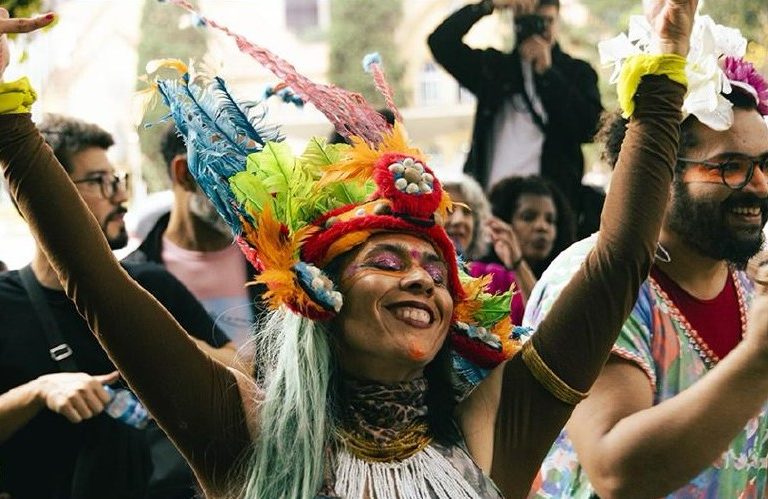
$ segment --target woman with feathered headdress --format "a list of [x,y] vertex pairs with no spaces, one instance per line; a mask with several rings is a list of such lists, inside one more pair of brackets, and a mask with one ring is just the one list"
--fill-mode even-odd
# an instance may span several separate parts
[[[635,93],[633,118],[608,200],[599,243],[531,341],[521,343],[523,331],[509,323],[509,295],[486,294],[487,279],[467,277],[441,224],[453,204],[419,151],[408,144],[377,60],[368,60],[374,79],[398,119],[393,129],[356,94],[310,82],[277,56],[233,33],[239,48],[269,68],[300,97],[325,113],[352,145],[329,145],[314,139],[297,158],[264,122],[257,105],[235,101],[222,80],[195,76],[183,66],[181,78],[155,82],[188,146],[190,170],[237,235],[236,241],[260,272],[255,280],[265,284],[272,313],[258,326],[255,339],[259,370],[255,380],[222,366],[202,353],[164,309],[123,273],[61,168],[41,140],[28,115],[34,94],[25,80],[0,85],[0,157],[12,193],[70,296],[126,379],[192,465],[206,494],[217,497],[474,498],[524,495],[546,451],[599,372],[650,265],[674,164],[684,86],[679,83],[696,0],[654,0],[657,30],[666,52],[646,67]],[[45,20],[0,20],[0,33],[46,25]],[[211,20],[208,25],[229,32]]]

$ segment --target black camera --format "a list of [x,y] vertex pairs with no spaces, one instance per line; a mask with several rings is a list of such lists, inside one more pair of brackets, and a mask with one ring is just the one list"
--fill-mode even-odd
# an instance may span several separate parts
[[523,15],[515,16],[514,22],[516,42],[518,44],[534,35],[542,35],[547,29],[549,25],[549,20],[545,17],[535,14],[527,14]]

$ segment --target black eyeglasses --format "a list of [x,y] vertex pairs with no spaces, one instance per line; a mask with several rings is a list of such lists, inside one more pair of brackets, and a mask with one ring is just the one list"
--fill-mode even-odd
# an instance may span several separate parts
[[[696,164],[705,166],[721,179],[722,183],[734,190],[739,190],[745,187],[751,181],[756,165],[765,174],[768,163],[768,154],[759,158],[753,158],[742,156],[732,156],[718,162],[679,157],[677,160],[682,163],[691,164]],[[717,169],[717,173],[713,172]]]
[[119,190],[127,192],[129,187],[129,181],[130,177],[128,173],[110,174],[104,173],[102,174],[89,176],[81,179],[73,180],[73,183],[77,184],[84,183],[91,185],[99,185],[102,196],[106,199],[111,199]]

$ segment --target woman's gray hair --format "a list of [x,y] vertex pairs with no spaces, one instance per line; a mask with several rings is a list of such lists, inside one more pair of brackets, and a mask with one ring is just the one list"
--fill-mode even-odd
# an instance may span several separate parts
[[444,188],[458,190],[466,202],[471,211],[473,220],[473,237],[468,247],[464,249],[464,256],[470,261],[479,259],[487,254],[489,247],[489,240],[486,227],[488,222],[491,217],[491,210],[489,202],[480,184],[473,178],[465,174],[461,174],[461,176],[441,182]]

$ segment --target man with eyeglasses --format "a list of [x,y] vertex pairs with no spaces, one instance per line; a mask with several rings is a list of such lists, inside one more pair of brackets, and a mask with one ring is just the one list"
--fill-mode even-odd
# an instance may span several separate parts
[[[757,282],[765,283],[768,276],[768,259],[762,255],[747,262],[760,251],[763,240],[762,229],[768,218],[768,129],[762,115],[768,114],[766,95],[737,82],[726,98],[733,106],[732,126],[716,132],[691,115],[683,122],[671,197],[650,277],[641,286],[637,303],[589,397],[579,405],[545,461],[533,489],[531,497],[593,497],[755,498],[768,496],[768,330],[768,310],[750,311],[751,323],[746,320]],[[592,237],[564,251],[545,273],[530,297],[524,323],[534,326],[540,322],[567,281],[593,245]],[[627,122],[618,117],[606,129],[606,160],[615,165],[624,136]]]
[[[0,494],[9,493],[14,497],[89,497],[94,488],[104,493],[98,497],[119,497],[119,468],[140,476],[143,470],[130,468],[137,462],[120,461],[124,450],[117,441],[103,440],[104,469],[93,456],[93,439],[102,438],[104,410],[110,398],[104,386],[119,381],[115,368],[63,290],[46,256],[37,248],[30,266],[33,282],[45,306],[41,311],[24,282],[26,269],[0,274]],[[115,170],[106,153],[113,144],[112,135],[97,126],[64,116],[51,115],[38,125],[47,142],[76,185],[84,202],[100,225],[110,248],[119,249],[127,244],[127,236],[123,220],[128,194],[128,176]],[[159,266],[151,264],[124,264],[125,270],[160,301],[188,331],[194,331],[199,345],[223,359],[232,358],[235,350],[228,337],[215,326],[202,306],[180,282]],[[160,430],[152,425],[141,437],[139,454],[150,460],[149,438],[154,454]],[[45,331],[47,327],[44,315],[54,322],[64,343],[53,349]],[[189,487],[184,497],[194,497],[193,479],[189,471]],[[162,490],[152,497],[179,497]],[[62,363],[68,357],[75,360],[74,368]],[[153,456],[155,470],[164,465]],[[153,492],[163,485],[152,482]]]

